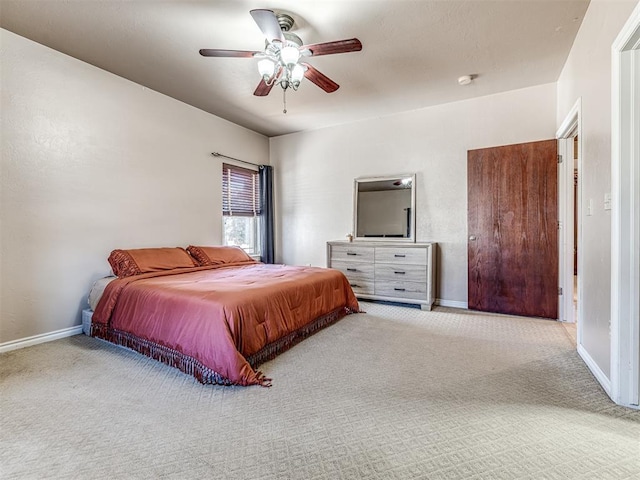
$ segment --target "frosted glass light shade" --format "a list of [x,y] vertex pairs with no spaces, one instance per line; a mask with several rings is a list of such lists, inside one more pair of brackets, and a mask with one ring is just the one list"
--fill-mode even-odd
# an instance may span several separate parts
[[298,60],[300,56],[300,53],[297,47],[288,46],[283,48],[280,52],[280,56],[284,64],[287,65],[295,64]]
[[303,66],[299,64],[296,64],[293,68],[291,72],[291,80],[294,82],[300,83],[304,76],[304,74],[305,70]]
[[261,76],[269,78],[272,77],[275,70],[275,63],[268,59],[263,59],[258,62],[258,69]]

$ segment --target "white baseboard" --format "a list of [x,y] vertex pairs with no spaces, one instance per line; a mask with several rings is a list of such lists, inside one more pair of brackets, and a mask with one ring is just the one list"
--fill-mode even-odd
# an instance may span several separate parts
[[82,332],[82,325],[71,327],[43,334],[33,336],[25,338],[2,343],[0,345],[0,353],[8,352],[14,350],[24,348],[43,343],[83,333]]
[[585,363],[591,372],[595,377],[601,385],[609,397],[611,397],[611,382],[597,364],[594,360],[582,345],[578,344],[577,349],[578,353]]
[[466,309],[468,308],[468,304],[467,302],[451,300],[440,299],[436,299],[435,303],[440,306],[457,308]]

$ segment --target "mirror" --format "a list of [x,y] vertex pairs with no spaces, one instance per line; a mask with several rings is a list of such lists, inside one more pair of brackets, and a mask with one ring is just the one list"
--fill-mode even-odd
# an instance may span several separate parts
[[354,184],[354,236],[356,240],[415,241],[415,174],[380,177],[356,178]]

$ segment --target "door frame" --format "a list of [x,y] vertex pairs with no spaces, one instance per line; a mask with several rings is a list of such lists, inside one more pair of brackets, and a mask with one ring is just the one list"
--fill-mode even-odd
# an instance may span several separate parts
[[[573,297],[569,292],[573,292],[574,270],[574,219],[574,150],[573,139],[577,134],[578,164],[578,179],[576,201],[578,225],[577,237],[579,246],[582,242],[581,213],[582,207],[581,203],[582,193],[580,173],[582,169],[582,98],[579,97],[556,133],[559,145],[558,150],[563,159],[559,166],[559,194],[558,198],[559,220],[559,284],[564,294],[559,297],[559,320],[563,322],[572,323],[576,321],[573,309]],[[577,317],[582,318],[582,278],[578,273],[577,294]],[[577,348],[580,349],[582,342],[582,323],[578,321],[577,328]],[[578,265],[583,264],[582,249],[578,249]]]
[[628,19],[612,46],[612,126],[611,135],[612,157],[612,177],[611,284],[611,398],[618,404],[638,408],[640,393],[640,257],[639,251],[640,245],[640,98],[634,93],[640,86],[637,61],[629,52],[640,52],[640,3]]

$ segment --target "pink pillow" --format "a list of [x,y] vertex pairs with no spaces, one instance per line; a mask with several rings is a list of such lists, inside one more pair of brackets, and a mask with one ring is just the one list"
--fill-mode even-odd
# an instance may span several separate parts
[[242,248],[235,246],[190,246],[186,249],[192,257],[198,262],[200,266],[220,265],[232,263],[257,263]]
[[125,250],[117,249],[112,251],[108,259],[114,273],[119,277],[126,277],[151,272],[193,267],[198,265],[185,249],[178,247],[173,248],[156,248],[134,249]]

